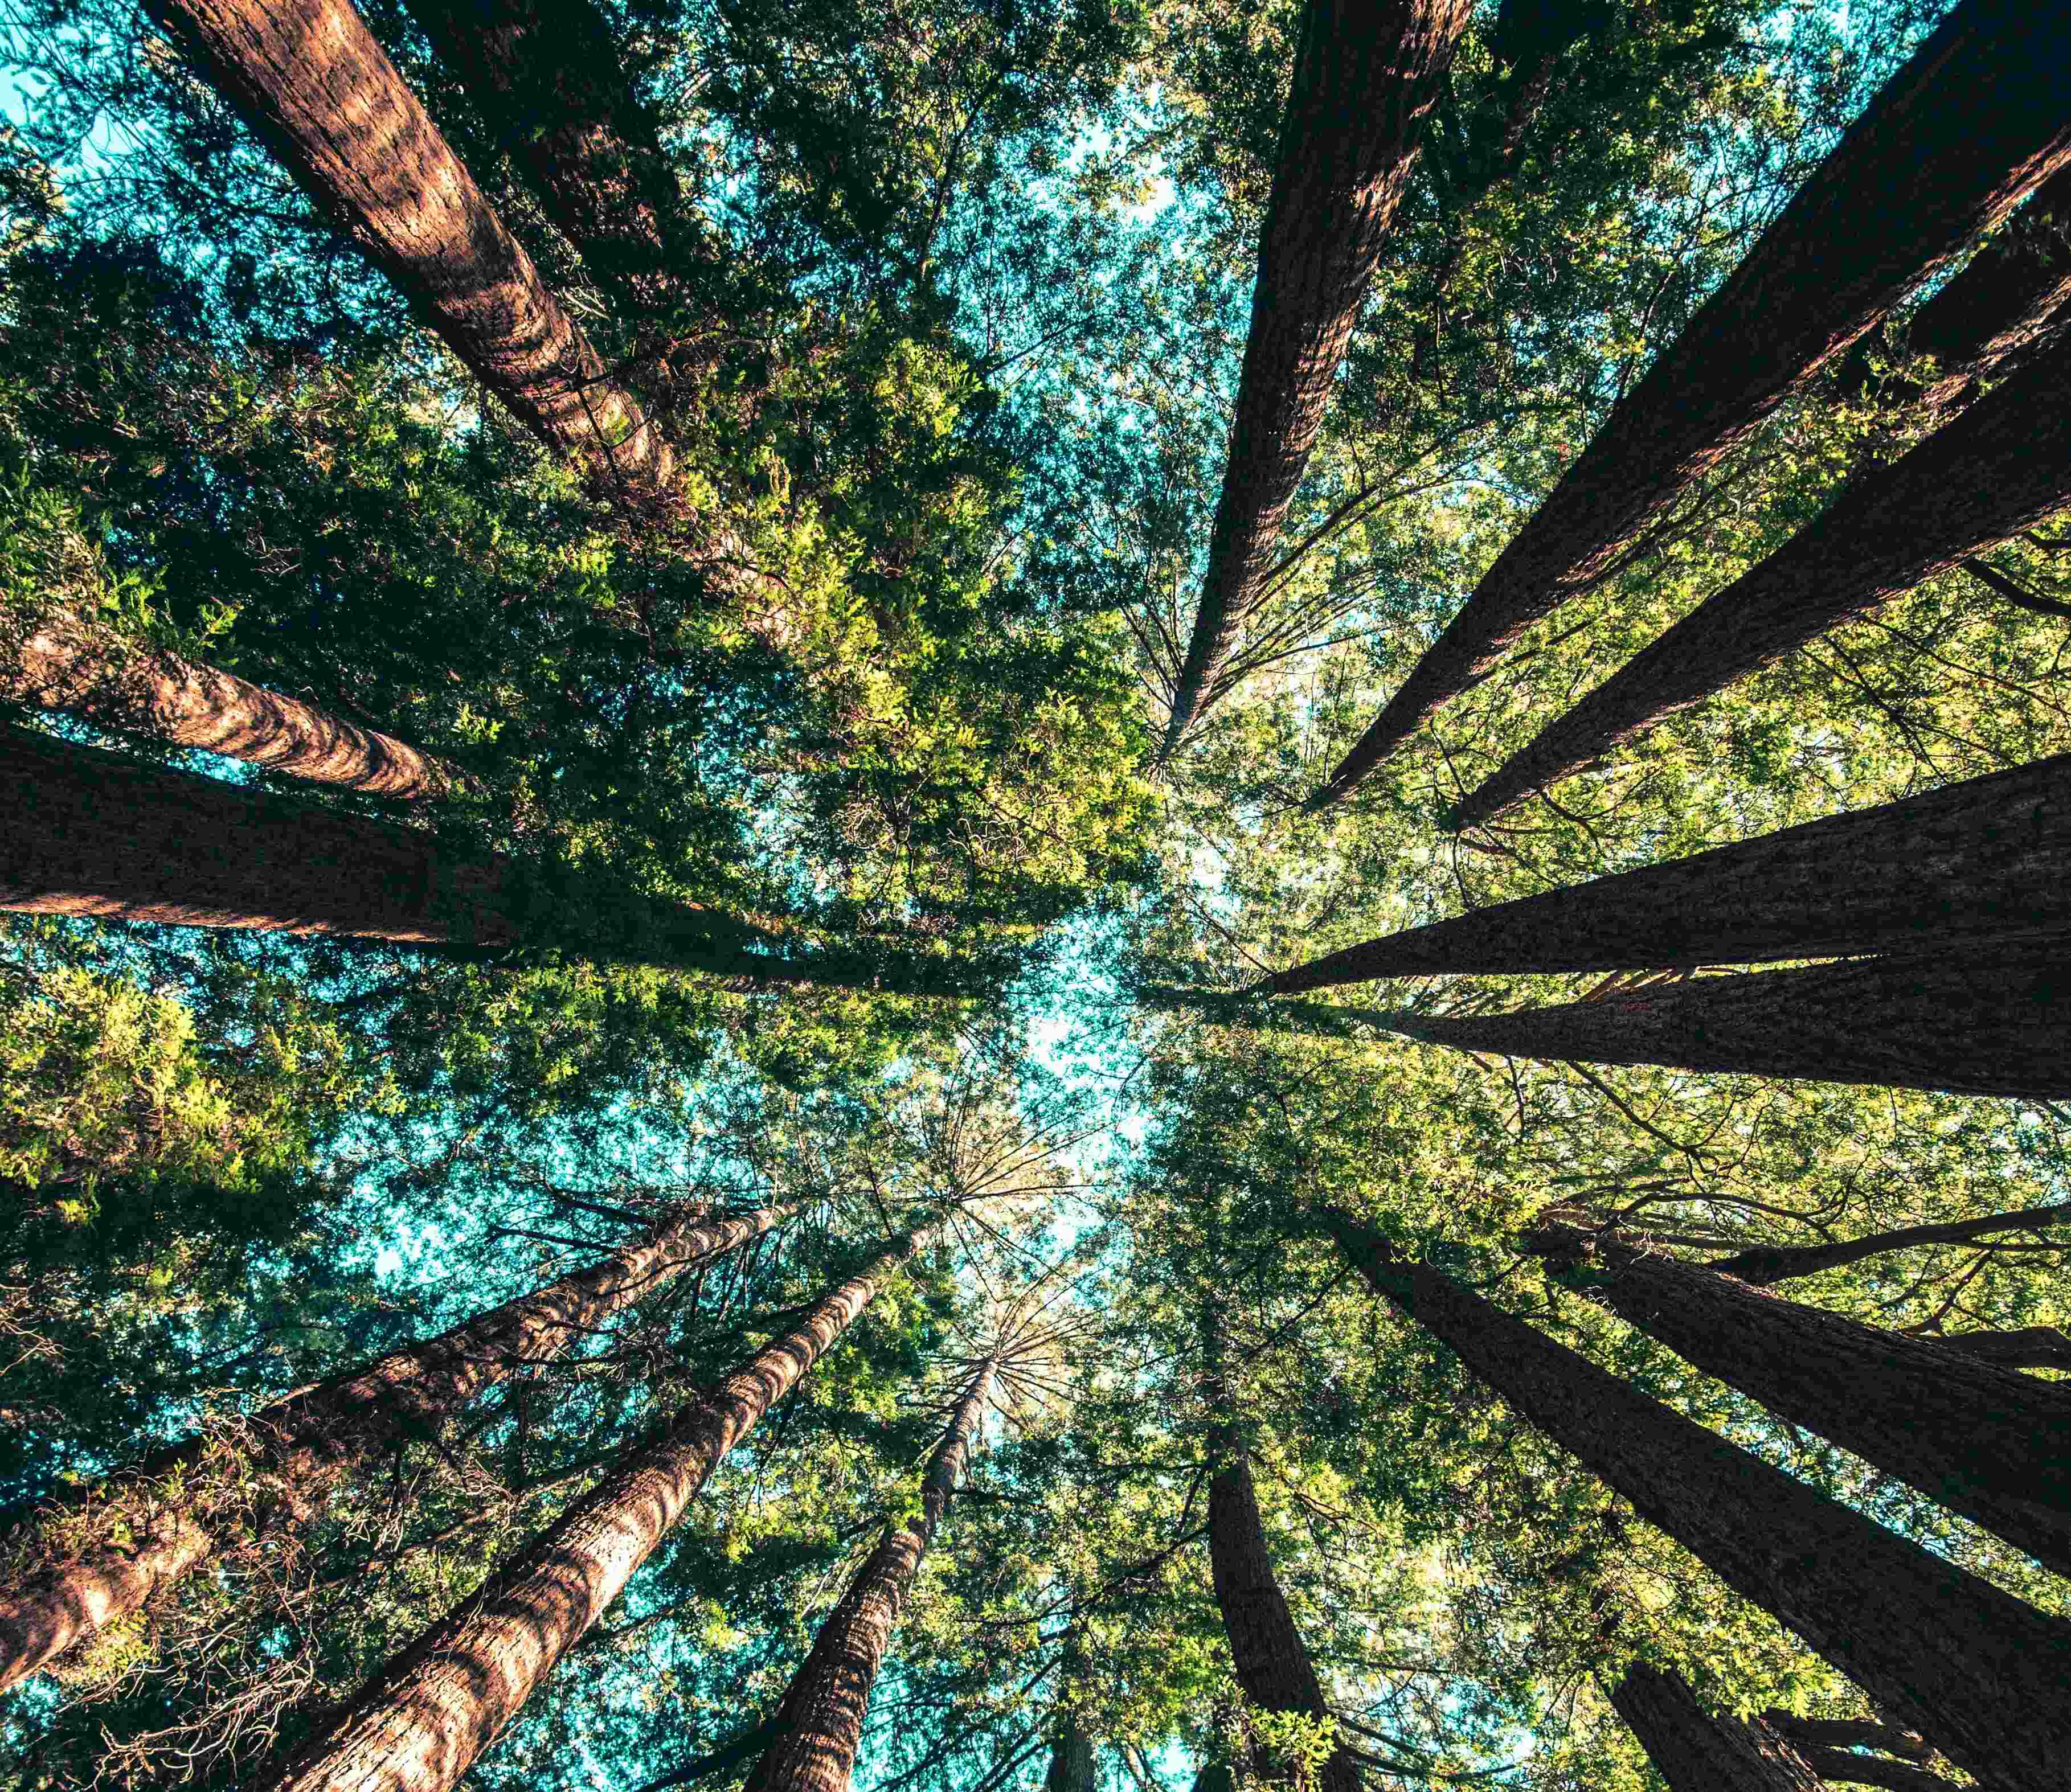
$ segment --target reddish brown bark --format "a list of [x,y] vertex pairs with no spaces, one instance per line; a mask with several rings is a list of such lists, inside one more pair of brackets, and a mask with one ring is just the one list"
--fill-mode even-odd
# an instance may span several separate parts
[[1527,1247],[1579,1268],[1589,1291],[1629,1324],[1793,1423],[1831,1440],[2031,1554],[2059,1574],[2071,1574],[2071,1387],[2003,1368],[1941,1342],[1884,1330],[1777,1296],[1666,1253],[1551,1220],[1526,1238]]
[[1413,1037],[1477,1052],[1565,1062],[1661,1065],[1689,1070],[2044,1099],[2071,1094],[2071,941],[2061,935],[2041,941],[1921,955],[1851,960],[1807,968],[1699,979],[1619,994],[1601,1000],[1470,1017],[1399,1017],[1390,1025]]
[[1780,403],[1889,313],[1912,288],[1999,221],[2071,156],[2071,39],[2053,14],[2025,0],[1963,0],[1894,76],[1745,260],[1618,406],[1583,454],[1483,578],[1471,597],[1311,801],[1319,808],[1343,797],[1450,700],[1495,665],[1531,624],[1612,574],[1651,525],[1765,420]]
[[541,441],[611,483],[649,489],[666,480],[671,456],[634,399],[615,383],[587,339],[544,285],[529,256],[506,229],[351,5],[345,0],[152,0],[158,14],[197,64],[311,195],[407,297],[419,316]]
[[1347,1216],[1327,1213],[1321,1221],[1375,1291],[1431,1332],[1515,1410],[1626,1499],[1641,1517],[1683,1545],[1737,1592],[1770,1612],[1893,1715],[1914,1728],[1958,1764],[2003,1792],[2054,1792],[2071,1773],[2071,1623],[2038,1611],[1749,1454],[1421,1263],[1404,1261],[1383,1237]]
[[2071,336],[2066,336],[1893,464],[1860,469],[1823,513],[1776,552],[1697,608],[1544,729],[1458,805],[1456,825],[1476,826],[1742,677],[1778,661],[1839,624],[1865,616],[1932,577],[2029,528],[2071,503]]
[[1438,97],[1459,36],[1472,12],[1470,0],[1307,0],[1260,251],[1249,335],[1232,423],[1228,458],[1195,624],[1175,689],[1161,757],[1169,757],[1218,689],[1218,675],[1273,570],[1276,542],[1311,452],[1355,324],[1415,160],[1426,115]]
[[127,1514],[143,1502],[158,1515],[135,1543],[100,1545],[0,1592],[0,1688],[137,1610],[213,1554],[223,1532],[259,1506],[282,1506],[299,1519],[322,1502],[341,1477],[412,1437],[432,1432],[484,1389],[527,1365],[544,1363],[695,1262],[711,1259],[760,1236],[783,1216],[774,1208],[731,1219],[703,1220],[698,1210],[684,1209],[604,1259],[417,1345],[408,1346],[250,1414],[231,1434],[189,1440],[154,1456],[106,1483],[47,1508],[46,1523],[100,1509]]
[[445,1792],[511,1721],[564,1655],[597,1621],[675,1524],[723,1459],[832,1345],[921,1242],[909,1234],[880,1254],[864,1271],[817,1303],[795,1330],[756,1353],[709,1394],[683,1409],[660,1440],[638,1451],[456,1610],[400,1652],[320,1734],[257,1783],[270,1792]]
[[2004,1232],[2028,1232],[2040,1238],[2053,1228],[2071,1225],[2071,1204],[2060,1204],[1964,1221],[1928,1224],[1892,1229],[1852,1240],[1796,1246],[1756,1246],[1704,1265],[1708,1270],[1729,1274],[1749,1285],[1765,1285],[1846,1266],[1887,1252],[1923,1246],[1968,1244]]
[[1911,797],[1572,887],[1512,901],[1352,947],[1273,975],[1262,987],[1286,994],[1376,978],[1436,974],[1567,972],[1735,964],[1975,943],[2071,931],[2071,755],[2061,755]]
[[1761,1717],[1747,1720],[1707,1710],[1680,1675],[1634,1662],[1612,1690],[1610,1701],[1642,1745],[1671,1792],[1823,1792],[1822,1782],[1795,1748]]
[[778,1708],[774,1740],[745,1783],[745,1792],[845,1792],[849,1786],[874,1683],[933,1537],[960,1483],[975,1442],[994,1379],[994,1364],[988,1360],[967,1384],[923,1475],[921,1509],[903,1524],[889,1528],[822,1626]]

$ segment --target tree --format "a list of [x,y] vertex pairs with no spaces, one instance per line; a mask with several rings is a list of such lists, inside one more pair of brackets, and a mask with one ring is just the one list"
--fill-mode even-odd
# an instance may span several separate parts
[[1625,1670],[1610,1695],[1614,1707],[1634,1731],[1671,1792],[1819,1792],[1823,1784],[1798,1751],[1765,1716],[1746,1720],[1708,1712],[1679,1675],[1635,1661]]
[[1971,1220],[1898,1228],[1852,1240],[1804,1246],[1756,1246],[1712,1261],[1707,1267],[1750,1285],[1764,1286],[1856,1263],[1884,1253],[1925,1245],[1964,1243],[2004,1233],[2023,1233],[2040,1239],[2056,1226],[2071,1224],[2071,1205],[2054,1205],[2011,1213],[1992,1214]]

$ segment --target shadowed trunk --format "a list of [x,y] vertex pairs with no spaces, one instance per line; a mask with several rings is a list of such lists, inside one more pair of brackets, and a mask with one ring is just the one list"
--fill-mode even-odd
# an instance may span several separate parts
[[1080,1728],[1075,1712],[1067,1712],[1060,1719],[1052,1739],[1049,1759],[1044,1783],[1044,1792],[1098,1792],[1098,1778],[1094,1741]]
[[1412,168],[1427,113],[1438,97],[1459,36],[1473,10],[1470,0],[1306,0],[1261,248],[1249,330],[1230,431],[1228,454],[1195,624],[1175,689],[1160,759],[1171,755],[1200,713],[1220,693],[1217,678],[1246,618],[1261,599],[1273,568],[1275,545],[1318,432],[1344,353]]
[[1642,1746],[1671,1792],[1823,1792],[1822,1782],[1794,1746],[1761,1717],[1748,1720],[1708,1711],[1679,1675],[1634,1662],[1612,1690],[1610,1701]]
[[0,1591],[0,1688],[10,1685],[133,1611],[210,1557],[224,1528],[237,1525],[253,1507],[281,1508],[298,1521],[312,1514],[342,1476],[412,1438],[431,1435],[482,1391],[526,1365],[550,1362],[607,1320],[669,1283],[686,1267],[734,1250],[767,1232],[785,1210],[769,1208],[735,1218],[702,1220],[699,1210],[684,1209],[603,1260],[420,1344],[399,1348],[368,1364],[300,1391],[245,1417],[236,1428],[163,1450],[100,1486],[53,1500],[40,1518],[43,1525],[76,1524],[82,1513],[118,1520],[141,1501],[156,1514],[132,1544],[99,1544],[76,1558]]
[[[1708,1271],[1729,1274],[1749,1285],[1765,1285],[1847,1266],[1888,1252],[1922,1246],[1967,1244],[2005,1232],[2028,1232],[2040,1238],[2053,1228],[2071,1225],[2071,1204],[2059,1204],[1963,1221],[1925,1224],[1889,1230],[1852,1240],[1797,1246],[1755,1246],[1704,1265]],[[2071,1249],[2071,1237],[2062,1242]]]
[[816,1303],[797,1329],[758,1352],[708,1394],[683,1409],[659,1440],[638,1450],[452,1613],[400,1652],[321,1733],[255,1785],[277,1792],[446,1792],[513,1720],[563,1656],[597,1621],[674,1526],[720,1461],[800,1380],[920,1245],[919,1234],[907,1234],[880,1253],[863,1272]]
[[2071,931],[2071,755],[2061,755],[1929,792],[1574,886],[1506,902],[1358,945],[1272,975],[1261,986],[1281,995],[1376,978],[1437,974],[1570,972],[1720,964],[1839,955],[1986,942]]
[[1773,554],[1709,599],[1544,729],[1459,804],[1455,825],[1476,826],[1749,674],[1775,663],[1833,628],[1860,617],[2071,505],[2071,336],[2068,336],[1890,466],[1869,466],[1854,475],[1825,511]]
[[155,14],[304,188],[409,301],[413,309],[521,421],[551,448],[584,464],[607,483],[651,489],[667,478],[670,454],[633,398],[617,385],[587,339],[544,285],[528,255],[506,229],[348,0],[150,0]]
[[1893,310],[1911,288],[1999,221],[2071,156],[2071,38],[2054,12],[2024,0],[1962,0],[1888,84],[1747,256],[1616,407],[1579,459],[1483,576],[1471,597],[1313,800],[1318,808],[1343,797],[1438,709],[1493,666],[1531,624],[1616,571],[1637,540],[1767,419],[1779,403]]
[[1379,1234],[1341,1214],[1325,1213],[1321,1222],[1376,1291],[1429,1331],[1522,1416],[1625,1497],[1641,1517],[1683,1545],[1735,1590],[1771,1614],[1877,1702],[1998,1792],[2060,1792],[2071,1771],[2071,1623],[2040,1612],[1761,1462],[1422,1264],[1403,1261]]
[[2040,1324],[2028,1327],[2000,1330],[1987,1329],[1936,1334],[1936,1340],[1946,1347],[2009,1369],[2071,1369],[2071,1335],[2053,1325]]
[[1851,960],[1806,968],[1697,979],[1588,1001],[1462,1018],[1403,1017],[1389,1024],[1408,1036],[1466,1050],[1560,1062],[1662,1066],[1697,1070],[2044,1099],[2071,1094],[2071,942],[2060,935],[2044,941],[1913,956]]
[[1837,1749],[1861,1747],[1878,1749],[1917,1764],[1930,1760],[1933,1752],[1921,1737],[1912,1733],[1873,1720],[1806,1718],[1773,1708],[1762,1713],[1763,1720],[1798,1747]]
[[1524,1237],[1525,1247],[1565,1265],[1593,1298],[1708,1375],[1738,1389],[1787,1421],[1830,1440],[2031,1554],[2057,1574],[2071,1574],[2071,1387],[2019,1373],[1935,1340],[1881,1329],[1768,1293],[1668,1254],[1551,1220]]
[[1894,1792],[1964,1792],[1954,1782],[1923,1768],[1833,1748],[1804,1747],[1799,1751],[1809,1765],[1827,1782],[1876,1786]]
[[904,1524],[888,1530],[820,1629],[811,1650],[788,1688],[775,1720],[776,1738],[745,1783],[745,1792],[844,1792],[849,1785],[874,1683],[936,1529],[962,1477],[980,1428],[995,1368],[988,1360],[967,1384],[923,1475],[920,1510]]

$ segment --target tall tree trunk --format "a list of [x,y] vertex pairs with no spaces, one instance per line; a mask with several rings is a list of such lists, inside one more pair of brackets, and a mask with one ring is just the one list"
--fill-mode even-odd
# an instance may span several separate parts
[[691,905],[661,902],[601,886],[575,873],[493,854],[463,856],[442,849],[435,835],[127,759],[24,730],[0,727],[0,910],[381,940],[462,955],[516,946],[556,945],[597,959],[648,964],[778,983],[953,996],[978,986],[966,966],[915,954],[843,949],[801,953],[781,934]]
[[756,1353],[707,1395],[684,1407],[658,1442],[640,1449],[451,1614],[400,1651],[334,1721],[258,1783],[276,1792],[446,1792],[511,1721],[564,1655],[596,1622],[677,1522],[726,1454],[801,1380],[922,1242],[909,1232],[880,1252],[866,1270],[815,1303],[796,1329]]
[[1779,1297],[1665,1253],[1552,1220],[1526,1235],[1526,1247],[1576,1268],[1588,1291],[1631,1325],[1790,1422],[1827,1438],[2031,1554],[2058,1574],[2071,1575],[2071,1387],[1999,1366],[1940,1342],[1881,1329]]
[[1748,674],[1778,661],[1832,628],[1860,617],[2071,505],[2071,334],[2066,336],[1893,464],[1859,470],[1823,513],[1767,558],[1700,605],[1520,749],[1458,807],[1456,826],[1478,825]]
[[0,1591],[0,1688],[10,1685],[129,1614],[203,1563],[255,1507],[282,1507],[299,1520],[322,1504],[339,1479],[411,1438],[432,1433],[484,1389],[527,1366],[550,1361],[612,1317],[664,1286],[686,1267],[733,1250],[765,1233],[785,1211],[772,1208],[733,1218],[705,1219],[687,1208],[602,1260],[420,1344],[399,1348],[368,1364],[299,1391],[251,1414],[228,1435],[193,1438],[157,1454],[99,1487],[54,1501],[42,1516],[45,1526],[99,1517],[98,1530],[144,1508],[151,1513],[131,1544],[101,1544]]
[[1630,1666],[1610,1693],[1610,1702],[1642,1746],[1671,1792],[1823,1792],[1823,1783],[1793,1745],[1761,1717],[1746,1720],[1708,1711],[1679,1675],[1636,1662]]
[[[1749,1285],[1768,1285],[1843,1266],[1891,1251],[1922,1246],[1968,1244],[2003,1232],[2018,1231],[2041,1235],[2053,1228],[2071,1226],[2071,1202],[1956,1221],[1933,1223],[1892,1229],[1851,1240],[1806,1246],[1754,1246],[1704,1265],[1708,1271],[1725,1274]],[[2071,1238],[2065,1238],[2065,1247],[2071,1250]]]
[[1962,0],[1889,82],[1744,260],[1616,407],[1583,454],[1483,576],[1473,595],[1314,797],[1318,808],[1343,797],[1438,709],[1493,666],[1532,623],[1611,575],[1653,524],[1767,419],[1780,403],[1889,313],[1910,289],[1999,222],[2071,156],[2071,43],[2057,17],[2027,0]]
[[1374,1290],[1430,1332],[1518,1412],[1629,1501],[1640,1516],[1687,1549],[1738,1593],[1770,1612],[1884,1708],[1918,1730],[1953,1760],[2002,1792],[2059,1792],[2071,1770],[2071,1623],[2040,1612],[1758,1460],[1424,1265],[1402,1260],[1383,1237],[1347,1216],[1329,1213],[1322,1221]]
[[120,640],[112,633],[59,613],[37,624],[0,674],[0,699],[77,715],[102,726],[217,753],[297,778],[395,799],[428,799],[454,794],[470,783],[465,772],[386,734],[361,729],[321,710],[173,654]]
[[1059,1717],[1053,1735],[1043,1792],[1098,1792],[1097,1763],[1093,1741],[1080,1726],[1076,1712],[1068,1710]]
[[1272,975],[1263,987],[1283,995],[1374,978],[1438,974],[1569,972],[1734,964],[1980,943],[2071,931],[2071,754],[1670,861],[1500,904],[1358,945]]
[[1391,1024],[1411,1037],[1472,1051],[1562,1062],[1661,1065],[1690,1070],[2041,1099],[2071,1094],[2071,941],[2063,937],[1932,955],[1848,960],[1806,968],[1704,978],[1585,1001],[1487,1016],[1400,1018]]
[[667,479],[670,453],[633,397],[614,382],[593,346],[554,297],[347,0],[150,0],[159,18],[325,212],[333,217],[461,360],[549,448],[585,465],[605,484],[650,489]]
[[1218,675],[1246,618],[1261,599],[1273,570],[1275,545],[1312,449],[1348,342],[1413,165],[1426,115],[1438,97],[1459,36],[1473,10],[1470,0],[1306,0],[1261,243],[1249,329],[1229,438],[1228,460],[1193,632],[1179,674],[1160,758],[1169,758],[1216,690]]
[[778,1708],[775,1739],[745,1783],[745,1792],[845,1792],[850,1783],[874,1682],[936,1530],[962,1477],[990,1393],[996,1365],[987,1359],[969,1381],[928,1464],[922,1483],[921,1508],[907,1523],[888,1529],[823,1624]]

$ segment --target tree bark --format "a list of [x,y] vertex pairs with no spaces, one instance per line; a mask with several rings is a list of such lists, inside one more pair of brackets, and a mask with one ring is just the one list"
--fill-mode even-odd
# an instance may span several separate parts
[[778,1708],[775,1739],[746,1782],[744,1792],[845,1792],[849,1786],[873,1684],[938,1524],[959,1484],[978,1435],[994,1378],[995,1364],[988,1359],[968,1382],[923,1475],[921,1509],[904,1524],[888,1529],[824,1623]]
[[1823,1783],[1798,1750],[1761,1717],[1746,1720],[1706,1710],[1680,1675],[1634,1662],[1610,1692],[1610,1702],[1642,1746],[1671,1792],[1823,1792]]
[[1194,628],[1177,680],[1160,759],[1169,758],[1216,690],[1220,671],[1269,581],[1282,521],[1300,484],[1355,324],[1414,163],[1426,115],[1438,97],[1459,36],[1472,12],[1470,0],[1310,0],[1305,7],[1260,252],[1249,330],[1232,423],[1227,462]]
[[1067,1712],[1060,1717],[1053,1737],[1043,1792],[1099,1792],[1095,1747],[1093,1740],[1081,1729],[1075,1712]]
[[1544,730],[1458,805],[1455,825],[1476,826],[1749,674],[1775,663],[1830,629],[1863,616],[2071,505],[2071,335],[2066,336],[1893,464],[1860,470],[1822,514],[1770,556],[1706,601]]
[[334,1720],[259,1783],[269,1792],[446,1792],[515,1717],[564,1654],[595,1623],[676,1523],[721,1460],[835,1343],[921,1241],[908,1233],[880,1253],[864,1271],[816,1303],[798,1328],[750,1357],[712,1393],[683,1409],[659,1441],[638,1450],[477,1592],[396,1655]]
[[1879,1749],[1916,1763],[1927,1761],[1933,1752],[1921,1737],[1913,1733],[1870,1720],[1839,1720],[1806,1718],[1772,1708],[1762,1713],[1764,1720],[1798,1747],[1838,1749],[1860,1747]]
[[77,715],[102,726],[223,755],[297,778],[393,799],[422,800],[456,794],[470,782],[460,769],[382,733],[359,728],[335,716],[221,671],[117,638],[66,615],[52,615],[37,624],[0,677],[0,699]]
[[1550,1220],[1525,1236],[1526,1247],[1576,1269],[1590,1295],[1701,1370],[1745,1393],[1789,1422],[1826,1438],[2029,1553],[2058,1574],[2071,1575],[2071,1387],[2001,1367],[1939,1341],[1882,1329],[1781,1298],[1668,1254]]
[[2003,1368],[2020,1370],[2044,1369],[2071,1370],[2071,1335],[2053,1325],[2040,1324],[2020,1328],[1974,1330],[1935,1335],[1935,1340],[1942,1345]]
[[1705,1264],[1707,1271],[1729,1274],[1749,1285],[1767,1285],[1852,1264],[1872,1256],[1921,1246],[1966,1244],[2006,1231],[2040,1233],[2071,1224],[2071,1202],[1962,1221],[1922,1225],[1889,1230],[1852,1240],[1798,1246],[1756,1246]]
[[1704,978],[1585,1001],[1487,1016],[1399,1018],[1392,1025],[1408,1036],[1463,1049],[1561,1062],[1661,1065],[1688,1070],[2043,1099],[2071,1094],[2071,939],[2054,939],[1928,955],[1848,960],[1806,968]]
[[1281,995],[1376,978],[1440,974],[1569,972],[1725,964],[1966,945],[2071,931],[2071,754],[1672,861],[1501,904],[1357,945],[1272,975],[1262,987]]
[[1352,789],[1441,706],[1492,667],[1532,623],[1611,575],[1652,524],[1766,419],[1777,406],[1890,312],[1911,288],[2002,219],[2071,157],[2071,43],[2056,18],[2025,0],[1963,0],[1888,84],[1752,251],[1622,401],[1556,489],[1484,575],[1470,599],[1310,802],[1324,807]]
[[544,285],[529,256],[504,227],[348,0],[151,0],[157,14],[206,75],[306,189],[405,297],[420,317],[525,425],[553,451],[576,460],[605,485],[651,489],[667,479],[671,454],[632,396],[617,384],[590,343]]
[[1800,1750],[1806,1761],[1824,1782],[1875,1786],[1888,1789],[1889,1792],[1962,1792],[1954,1782],[1921,1767],[1837,1749],[1814,1747]]
[[100,1544],[0,1592],[0,1688],[10,1685],[145,1604],[211,1556],[224,1532],[256,1504],[284,1507],[298,1520],[314,1511],[342,1477],[410,1438],[431,1433],[484,1389],[527,1366],[548,1362],[604,1322],[665,1285],[688,1266],[725,1254],[760,1236],[784,1216],[780,1208],[711,1221],[687,1208],[602,1260],[421,1343],[397,1349],[365,1366],[302,1389],[246,1417],[229,1435],[195,1438],[156,1454],[99,1487],[53,1502],[43,1516],[46,1524],[103,1508],[124,1514],[144,1501],[156,1514],[131,1545]]
[[1518,1412],[1629,1501],[1640,1516],[1689,1550],[1736,1591],[1770,1612],[1889,1712],[1919,1731],[1954,1761],[2002,1792],[2054,1792],[2071,1772],[2071,1624],[2039,1611],[1761,1462],[1422,1264],[1403,1261],[1380,1235],[1344,1215],[1327,1212],[1321,1221],[1374,1290],[1427,1329]]

